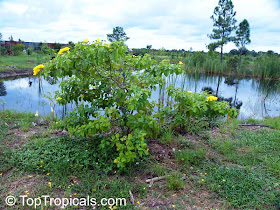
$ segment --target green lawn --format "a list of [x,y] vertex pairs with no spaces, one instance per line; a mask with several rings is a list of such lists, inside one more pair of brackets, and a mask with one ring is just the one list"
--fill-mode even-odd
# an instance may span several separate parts
[[[269,128],[245,128],[237,126],[239,122],[234,120],[230,123],[223,123],[218,127],[207,130],[202,130],[183,136],[174,136],[169,130],[159,139],[151,140],[148,144],[150,155],[125,169],[120,170],[106,160],[111,156],[97,146],[94,138],[76,139],[66,136],[61,132],[49,128],[50,125],[56,126],[49,118],[38,119],[32,114],[0,111],[0,209],[10,209],[5,203],[4,198],[9,195],[19,196],[24,195],[35,198],[50,194],[51,197],[82,198],[88,196],[95,197],[98,201],[102,198],[126,198],[127,202],[126,206],[109,207],[113,209],[171,209],[204,208],[217,209],[228,208],[279,209],[280,205],[280,156],[280,131],[278,126],[280,118],[265,120],[259,123],[274,125],[275,129]],[[155,181],[150,187],[146,179],[160,176],[166,176],[161,181]],[[131,195],[129,191],[134,195],[134,205],[131,201]],[[19,202],[16,207],[20,209],[24,209]],[[108,209],[109,206],[98,206],[102,209]],[[48,209],[59,209],[49,205]]]
[[0,56],[0,72],[13,70],[15,69],[10,66],[14,66],[19,70],[25,70],[32,69],[37,65],[45,61],[45,59],[49,56],[43,55],[29,55],[31,56],[26,55],[22,55],[20,56]]

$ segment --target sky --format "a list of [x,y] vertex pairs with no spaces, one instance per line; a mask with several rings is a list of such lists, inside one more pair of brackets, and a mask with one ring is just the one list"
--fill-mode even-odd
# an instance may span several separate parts
[[[183,49],[188,50],[191,48],[195,51],[207,51],[206,46],[212,41],[206,36],[213,31],[213,21],[209,18],[213,13],[214,9],[218,4],[218,0],[108,0],[102,1],[98,0],[43,0],[0,0],[0,32],[3,35],[2,39],[7,40],[12,35],[15,41],[19,39],[26,41],[41,42],[51,42],[68,43],[68,41],[78,42],[88,38],[91,42],[99,38],[107,41],[107,34],[112,33],[112,29],[117,26],[122,26],[130,39],[125,43],[131,48],[146,48],[147,45],[152,45],[152,48],[157,49],[163,48],[168,49]],[[261,51],[272,50],[280,54],[280,0],[232,0],[236,14],[237,23],[241,22],[243,19],[247,19],[250,25],[251,31],[251,44],[246,47],[250,50]],[[225,47],[226,52],[236,48],[233,43],[229,43]]]

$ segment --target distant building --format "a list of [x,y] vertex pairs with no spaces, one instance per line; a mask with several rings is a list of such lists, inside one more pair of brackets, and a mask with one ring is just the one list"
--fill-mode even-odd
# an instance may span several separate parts
[[[31,46],[35,47],[34,48],[34,51],[39,50],[42,48],[40,47],[44,44],[41,42],[26,42],[10,41],[1,41],[1,45],[5,47],[6,49],[10,49],[10,47],[14,45],[23,44],[25,45],[26,49],[30,47]],[[52,43],[45,43],[51,48],[55,48],[55,46],[59,44],[62,47],[64,47],[68,45],[68,44]]]

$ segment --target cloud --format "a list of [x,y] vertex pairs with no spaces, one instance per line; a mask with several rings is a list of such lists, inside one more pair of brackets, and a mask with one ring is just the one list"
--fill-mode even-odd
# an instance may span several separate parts
[[[0,2],[1,14],[0,13],[1,22],[0,31],[3,35],[5,41],[12,34],[15,40],[20,39],[26,41],[42,41],[67,43],[69,41],[77,42],[87,38],[93,40],[97,38],[106,39],[106,34],[111,33],[113,28],[117,26],[122,26],[127,34],[130,38],[127,43],[132,48],[136,47],[140,48],[150,44],[155,48],[178,49],[184,49],[188,50],[191,46],[194,50],[207,50],[205,46],[212,41],[206,36],[212,32],[213,27],[213,23],[210,17],[219,0],[176,0],[172,1],[168,0],[133,0],[135,1],[124,0],[112,1],[82,0],[78,1],[70,0],[63,0],[59,1],[53,0],[46,1],[38,0],[3,0]],[[250,49],[266,51],[270,49],[280,53],[278,46],[279,40],[278,35],[280,31],[278,21],[280,18],[280,6],[278,0],[233,0],[237,13],[236,18],[239,22],[246,18],[249,22],[251,27],[251,37],[252,43],[247,47]],[[225,48],[227,52],[235,46],[229,43]]]

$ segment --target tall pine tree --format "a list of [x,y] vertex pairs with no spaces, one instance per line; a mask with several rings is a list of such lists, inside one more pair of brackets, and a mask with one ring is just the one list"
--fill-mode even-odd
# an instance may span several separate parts
[[248,22],[245,18],[239,25],[236,31],[236,35],[235,44],[239,49],[240,59],[240,64],[241,62],[241,55],[246,51],[246,47],[245,47],[247,44],[251,43],[250,36],[250,27]]
[[234,9],[234,6],[231,0],[219,0],[218,6],[214,8],[214,13],[211,17],[214,23],[213,33],[207,36],[211,39],[216,40],[215,42],[209,44],[208,47],[210,50],[214,50],[219,47],[221,48],[221,55],[220,53],[221,64],[223,61],[223,46],[229,42],[235,40],[235,39],[231,34],[236,28],[235,23],[236,25],[236,21],[235,17],[236,13],[233,9]]

